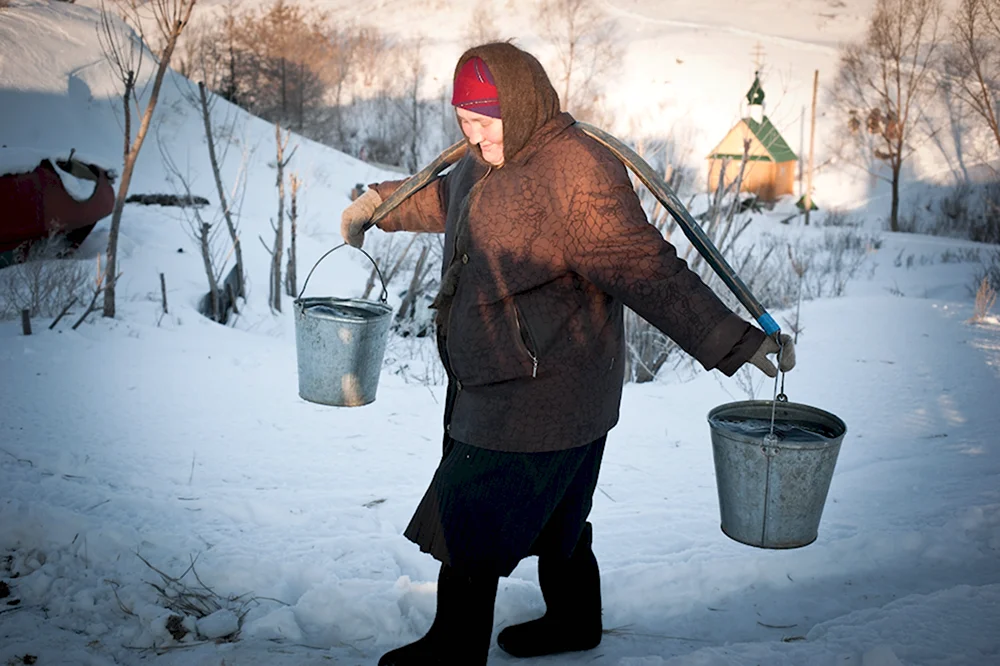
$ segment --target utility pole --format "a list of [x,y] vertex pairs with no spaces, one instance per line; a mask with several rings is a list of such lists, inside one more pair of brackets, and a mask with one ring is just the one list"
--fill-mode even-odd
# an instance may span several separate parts
[[818,87],[818,70],[814,71],[814,79],[812,103],[812,113],[810,135],[810,140],[808,166],[807,183],[804,202],[805,208],[805,226],[809,224],[812,201],[811,195],[812,191],[814,156],[814,147],[816,116],[816,111]]
[[805,105],[801,107],[800,124],[800,137],[798,159],[798,189],[800,197],[804,196],[804,191],[803,186],[805,167],[804,161],[805,159]]

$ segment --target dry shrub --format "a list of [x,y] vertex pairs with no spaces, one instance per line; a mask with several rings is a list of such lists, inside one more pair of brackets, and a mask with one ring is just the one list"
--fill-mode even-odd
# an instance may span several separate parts
[[974,312],[970,320],[971,322],[976,323],[984,321],[989,317],[991,311],[997,300],[997,292],[991,285],[987,277],[983,277],[977,290],[975,299]]
[[65,246],[58,238],[34,244],[21,262],[0,270],[0,319],[17,318],[22,310],[29,310],[32,317],[56,315],[75,298],[82,300],[90,276],[88,269],[78,261],[58,258]]

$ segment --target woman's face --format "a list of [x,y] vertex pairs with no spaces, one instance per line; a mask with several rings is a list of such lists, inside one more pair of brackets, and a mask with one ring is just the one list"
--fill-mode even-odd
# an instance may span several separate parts
[[461,128],[464,134],[471,143],[480,147],[485,162],[498,167],[504,163],[503,146],[503,125],[502,120],[457,107],[456,110]]

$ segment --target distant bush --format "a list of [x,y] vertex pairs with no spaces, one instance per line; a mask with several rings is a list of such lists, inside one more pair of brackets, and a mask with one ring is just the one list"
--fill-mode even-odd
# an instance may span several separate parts
[[[907,213],[899,213],[898,220],[898,231],[904,233],[930,233],[933,235],[943,235],[942,233],[934,234],[929,225],[923,224],[918,214],[915,211]],[[921,231],[923,227],[927,227],[926,231]]]
[[980,242],[995,244],[1000,244],[1000,182],[995,181],[982,186],[980,196],[980,207],[978,223],[972,227],[971,239]]
[[1000,243],[1000,181],[991,181],[984,183],[961,182],[939,199],[915,207],[906,214],[900,214],[899,231],[969,239],[978,242],[995,244]]
[[10,7],[11,5],[11,0],[0,0],[0,9],[4,9]]
[[861,226],[861,220],[858,216],[852,215],[841,209],[830,209],[822,219],[823,226],[830,227],[849,227],[853,228]]
[[957,249],[947,248],[942,253],[940,260],[942,264],[955,263],[972,263],[981,261],[981,253],[979,248],[961,248]]

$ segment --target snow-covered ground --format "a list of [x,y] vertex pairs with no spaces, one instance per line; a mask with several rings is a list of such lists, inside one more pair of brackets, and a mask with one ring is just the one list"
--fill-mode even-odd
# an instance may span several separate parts
[[[225,175],[232,182],[246,156],[250,178],[242,216],[252,293],[234,327],[212,325],[195,311],[205,287],[200,258],[175,208],[128,206],[122,229],[118,318],[92,317],[74,332],[67,317],[53,331],[37,319],[32,337],[21,336],[19,323],[0,321],[0,578],[11,590],[0,602],[0,664],[19,664],[30,654],[41,664],[285,665],[326,664],[374,665],[382,652],[422,635],[433,617],[437,564],[400,536],[439,459],[443,386],[423,381],[434,374],[434,353],[428,341],[391,340],[376,403],[352,410],[318,406],[297,397],[296,354],[290,299],[279,316],[266,307],[266,253],[253,236],[268,236],[274,212],[273,127],[220,106],[214,121],[236,118]],[[606,637],[596,651],[523,663],[635,666],[1000,664],[1000,402],[1000,319],[972,324],[971,278],[993,247],[920,235],[887,234],[842,298],[803,302],[797,366],[784,385],[791,400],[827,409],[849,425],[816,543],[795,551],[764,551],[734,543],[721,533],[706,412],[719,404],[748,398],[737,382],[714,373],[664,372],[656,383],[626,386],[621,424],[611,432],[592,517],[601,568]],[[21,0],[0,15],[0,156],[7,168],[25,160],[26,151],[70,151],[114,167],[121,156],[111,81],[99,61],[92,11],[83,5]],[[656,24],[671,27],[669,44],[688,44],[683,63],[734,80],[734,104],[744,92],[744,42],[733,42],[730,69],[703,26],[710,22],[731,39],[740,29],[791,41],[819,3],[755,5],[753,22],[740,23],[732,2],[712,1],[717,11],[677,9],[683,4],[631,1],[611,8],[646,15],[650,41]],[[306,183],[300,227],[300,274],[338,240],[337,221],[352,185],[389,176],[360,162],[299,138],[294,164]],[[178,578],[194,559],[194,571],[223,607],[246,614],[238,641],[218,643],[196,637],[225,631],[225,614],[175,641],[157,571]],[[184,81],[172,75],[165,85],[158,130],[179,165],[188,165],[199,194],[214,199],[199,117],[182,97]],[[502,582],[496,605],[496,630],[542,611],[532,559]],[[356,295],[368,274],[362,259],[344,250],[332,256],[309,284],[312,294]],[[177,191],[161,166],[154,135],[145,146],[133,192]],[[756,220],[756,229],[805,243],[825,230]],[[80,261],[91,263],[106,245],[107,223],[102,222],[80,250]],[[159,273],[166,275],[170,313],[160,318]],[[396,22],[400,5],[382,1],[378,13]],[[728,114],[719,125],[704,117],[704,135],[728,129]],[[490,664],[517,663],[494,647]],[[756,397],[770,396],[772,385],[760,379]],[[840,2],[850,14],[871,3]]]
[[[5,414],[0,430],[0,548],[12,557],[2,575],[21,604],[0,615],[0,660],[31,653],[52,664],[138,663],[153,654],[139,650],[155,645],[169,649],[156,660],[165,664],[235,664],[374,663],[380,652],[421,635],[433,617],[436,563],[400,535],[439,457],[442,386],[424,386],[386,368],[375,404],[353,410],[322,407],[297,398],[294,338],[285,318],[271,326],[233,330],[210,324],[183,306],[156,327],[157,303],[140,301],[129,308],[131,317],[23,337],[13,322],[0,326],[1,399]],[[875,277],[857,286],[858,296],[804,303],[798,365],[785,384],[791,400],[828,409],[849,426],[816,543],[798,551],[760,551],[730,541],[720,531],[706,414],[715,405],[747,398],[730,380],[707,374],[687,382],[626,386],[621,424],[612,432],[593,512],[608,634],[598,651],[538,663],[696,664],[990,664],[1000,656],[1000,508],[997,391],[1000,386],[1000,321],[969,325],[971,303],[960,284],[974,265],[939,262],[944,245],[930,248],[918,238],[893,237],[874,255]],[[151,583],[163,582],[138,556],[177,577],[196,556],[199,578],[221,596],[254,596],[238,643],[179,648],[164,628],[168,612]],[[496,628],[536,615],[542,607],[530,559],[503,581],[496,608]],[[900,249],[935,261],[912,270],[891,265]],[[152,215],[144,227],[169,222]],[[270,323],[269,313],[244,316]],[[492,662],[513,662],[496,650]],[[398,359],[399,341],[387,354]]]

